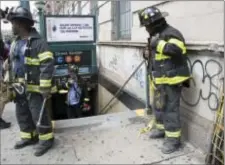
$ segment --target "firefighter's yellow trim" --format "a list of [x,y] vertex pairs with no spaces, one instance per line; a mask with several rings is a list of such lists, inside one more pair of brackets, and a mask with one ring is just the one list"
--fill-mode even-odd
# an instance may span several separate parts
[[[37,85],[32,85],[28,84],[27,87],[27,91],[31,92],[35,92],[39,93],[40,91],[40,87]],[[57,87],[55,86],[51,88],[51,93],[53,93],[57,92]]]
[[87,102],[91,100],[88,98],[84,98],[84,101],[88,101]]
[[161,39],[158,43],[157,47],[156,48],[157,52],[160,52],[158,53],[163,54],[163,50],[166,44],[166,41],[162,40]]
[[170,43],[175,44],[177,46],[181,49],[182,49],[182,54],[186,54],[186,48],[184,42],[180,41],[180,40],[173,38],[172,38],[167,42]]
[[177,138],[181,136],[181,130],[175,132],[165,131],[165,133],[166,137]]
[[18,78],[18,82],[21,83],[25,83],[25,79],[23,78]]
[[40,62],[41,62],[47,59],[53,59],[53,53],[48,51],[44,52],[39,54],[38,55]]
[[40,65],[40,63],[39,59],[35,58],[25,57],[25,64],[29,65],[33,65],[38,66]]
[[35,131],[33,131],[32,134],[33,137],[37,136],[37,132]]
[[32,138],[31,134],[32,135],[31,133],[23,132],[21,130],[20,135],[20,137],[23,139],[31,139]]
[[158,61],[168,59],[172,58],[171,57],[160,53],[156,53],[158,54],[155,54],[155,60]]
[[27,91],[31,92],[35,92],[39,93],[40,91],[40,89],[38,85],[27,85]]
[[40,87],[51,87],[52,86],[51,82],[52,82],[51,78],[50,80],[40,80]]
[[181,76],[177,76],[173,77],[166,77],[154,78],[155,85],[156,84],[166,84],[173,85],[184,82],[185,81],[189,79],[191,77]]
[[66,85],[66,89],[67,87],[69,90],[69,86],[67,81]]
[[39,135],[39,140],[49,140],[53,138],[53,133],[51,131],[51,133]]
[[155,125],[157,129],[162,130],[164,130],[165,129],[163,124],[156,123]]
[[62,94],[68,93],[68,90],[59,90],[59,93]]
[[51,89],[51,93],[57,93],[57,86],[53,86]]

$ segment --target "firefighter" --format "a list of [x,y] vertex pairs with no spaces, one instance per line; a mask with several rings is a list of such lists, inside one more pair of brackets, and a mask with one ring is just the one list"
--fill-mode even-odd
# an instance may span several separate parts
[[16,100],[21,100],[16,102],[16,114],[20,129],[21,140],[15,144],[15,149],[19,149],[38,142],[38,145],[34,154],[36,156],[40,156],[47,152],[52,146],[54,141],[54,138],[52,130],[51,120],[47,110],[44,111],[43,117],[41,123],[44,127],[36,127],[37,122],[39,118],[41,108],[45,98],[49,97],[51,90],[51,84],[54,68],[54,62],[53,55],[50,51],[45,40],[41,38],[41,37],[33,26],[35,21],[32,18],[32,14],[26,8],[20,7],[11,8],[6,18],[11,22],[13,34],[17,36],[13,42],[11,46],[10,55],[10,60],[12,64],[13,81],[18,81],[17,86],[24,86],[26,90],[25,96],[21,91],[20,95],[17,91]]
[[3,65],[4,61],[8,58],[8,53],[9,53],[7,48],[6,48],[2,39],[0,37],[0,129],[5,129],[10,127],[11,125],[11,123],[7,122],[2,119],[2,116],[5,105],[6,104],[10,101],[9,94],[7,87],[7,86],[3,81],[4,76],[3,75],[3,68],[4,70]]
[[161,151],[165,154],[169,154],[179,149],[180,145],[181,131],[181,127],[179,111],[180,100],[182,87],[184,86],[189,87],[190,71],[188,67],[185,42],[184,38],[180,31],[171,26],[166,22],[165,17],[169,14],[165,12],[162,12],[155,7],[149,7],[139,12],[139,18],[141,26],[144,26],[149,34],[148,51],[144,55],[152,65],[149,66],[150,75],[152,82],[154,85],[154,99],[153,103],[155,119],[156,119],[155,128],[150,133],[150,138],[164,138],[164,143]]

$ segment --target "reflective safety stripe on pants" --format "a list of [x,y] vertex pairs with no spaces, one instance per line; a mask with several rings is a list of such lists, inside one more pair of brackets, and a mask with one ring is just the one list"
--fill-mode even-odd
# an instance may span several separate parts
[[181,135],[181,130],[173,132],[167,131],[165,131],[166,137],[173,138],[179,138]]
[[40,134],[39,136],[39,140],[49,140],[53,138],[53,136],[54,138],[53,133],[48,133],[46,134]]
[[157,129],[162,130],[166,129],[165,128],[163,124],[156,123],[155,125]]
[[25,132],[21,131],[20,133],[20,137],[23,139],[30,139],[36,136],[37,134],[37,132],[36,131],[30,132]]

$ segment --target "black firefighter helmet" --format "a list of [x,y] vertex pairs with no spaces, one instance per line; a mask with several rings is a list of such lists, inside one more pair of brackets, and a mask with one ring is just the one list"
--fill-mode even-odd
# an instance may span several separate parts
[[139,12],[138,14],[141,27],[142,26],[150,26],[155,24],[155,21],[156,23],[159,19],[160,20],[165,17],[169,15],[168,14],[167,12],[162,12],[157,8],[153,6],[154,7],[149,7],[144,9],[140,11]]
[[10,21],[15,20],[25,20],[29,22],[32,27],[36,21],[34,20],[33,20],[31,12],[27,9],[23,7],[19,6],[17,7],[13,7],[9,10],[7,15],[6,18],[6,19]]

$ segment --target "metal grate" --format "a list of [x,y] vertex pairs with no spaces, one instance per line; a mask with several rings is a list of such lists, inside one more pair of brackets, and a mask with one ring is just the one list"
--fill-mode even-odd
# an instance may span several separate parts
[[119,39],[131,39],[131,25],[132,27],[131,20],[132,20],[131,15],[132,17],[131,10],[131,2],[129,1],[119,1]]
[[208,154],[206,160],[206,164],[219,165],[224,165],[224,92],[221,97],[219,109],[217,110],[216,121],[216,122],[214,126],[214,130],[213,132],[211,144],[209,153]]

